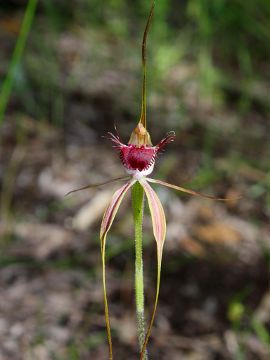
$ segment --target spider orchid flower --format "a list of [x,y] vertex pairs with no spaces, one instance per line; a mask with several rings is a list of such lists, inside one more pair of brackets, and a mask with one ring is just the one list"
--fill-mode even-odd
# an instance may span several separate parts
[[[175,134],[173,131],[169,132],[157,145],[153,146],[150,139],[150,136],[141,119],[132,133],[131,137],[127,145],[123,144],[120,140],[119,136],[109,133],[111,139],[114,144],[114,148],[119,152],[120,159],[129,177],[120,179],[128,180],[123,186],[114,193],[110,203],[105,211],[102,222],[100,234],[104,276],[105,276],[105,254],[106,238],[123,199],[130,189],[138,182],[142,187],[146,196],[150,211],[152,222],[153,232],[157,247],[157,283],[155,301],[150,323],[145,338],[141,352],[140,360],[143,360],[155,316],[158,300],[160,284],[161,265],[163,249],[166,233],[166,220],[163,207],[156,193],[150,185],[152,183],[159,184],[186,193],[211,199],[224,201],[229,199],[217,198],[212,196],[199,193],[161,180],[150,178],[149,176],[153,171],[157,157],[161,150],[168,144],[174,140]],[[112,360],[112,345],[110,331],[108,306],[106,294],[106,283],[104,278],[105,310],[111,358]]]
[[113,195],[111,200],[105,211],[101,225],[100,233],[103,277],[103,286],[105,310],[105,315],[109,347],[110,359],[113,359],[112,340],[110,327],[109,312],[106,289],[105,252],[107,235],[112,225],[121,203],[128,192],[136,183],[140,184],[146,196],[150,211],[152,222],[153,232],[157,247],[157,280],[155,301],[148,329],[141,345],[140,360],[146,359],[146,349],[154,320],[159,296],[161,266],[163,249],[166,233],[166,221],[164,211],[161,203],[156,193],[151,186],[152,183],[162,185],[189,194],[217,200],[227,200],[206,195],[160,180],[150,178],[149,175],[153,172],[156,160],[160,152],[170,143],[174,141],[175,135],[174,131],[169,132],[157,145],[153,145],[146,125],[146,44],[149,28],[154,10],[154,1],[153,3],[148,18],[144,32],[142,44],[142,56],[143,74],[142,97],[141,113],[139,121],[137,125],[132,133],[128,144],[124,144],[120,139],[118,134],[109,133],[109,138],[113,143],[113,147],[118,151],[120,159],[127,174],[126,176],[113,179],[100,184],[96,184],[88,185],[82,188],[70,191],[68,194],[81,190],[108,184],[115,181],[126,180],[126,183],[119,188]]

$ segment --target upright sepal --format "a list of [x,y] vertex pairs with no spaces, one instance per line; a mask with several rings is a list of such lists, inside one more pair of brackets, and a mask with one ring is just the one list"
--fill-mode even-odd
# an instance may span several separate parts
[[154,12],[155,2],[153,1],[147,21],[143,36],[142,47],[142,57],[143,75],[142,96],[142,101],[141,114],[140,118],[139,123],[141,123],[146,130],[146,59],[146,55],[147,37],[149,32],[151,21],[153,17]]

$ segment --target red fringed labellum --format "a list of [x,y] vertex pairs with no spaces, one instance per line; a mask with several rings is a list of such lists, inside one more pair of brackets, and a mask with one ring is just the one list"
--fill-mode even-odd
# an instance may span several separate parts
[[136,170],[143,171],[147,170],[154,164],[157,153],[157,151],[156,147],[144,147],[146,146],[137,147],[134,145],[129,145],[127,146],[123,146],[120,150],[120,158],[124,166],[129,170]]
[[119,136],[109,133],[110,139],[115,143],[114,147],[119,151],[119,155],[123,165],[128,173],[138,178],[149,175],[153,170],[156,158],[158,154],[163,148],[166,145],[174,140],[175,136],[174,132],[169,132],[165,138],[161,140],[159,144],[155,146],[143,145],[139,146],[129,143],[127,146],[120,141]]

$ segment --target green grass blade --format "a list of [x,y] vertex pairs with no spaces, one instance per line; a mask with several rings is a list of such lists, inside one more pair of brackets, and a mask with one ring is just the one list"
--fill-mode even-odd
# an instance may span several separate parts
[[12,56],[8,71],[3,83],[0,95],[0,125],[2,124],[7,105],[10,97],[15,77],[16,69],[21,60],[25,46],[28,35],[31,28],[38,1],[39,0],[29,0],[26,8],[21,28]]

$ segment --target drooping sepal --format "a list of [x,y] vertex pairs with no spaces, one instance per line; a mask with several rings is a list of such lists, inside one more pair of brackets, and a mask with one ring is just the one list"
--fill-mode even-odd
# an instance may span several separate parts
[[149,338],[151,334],[153,324],[155,317],[158,301],[160,286],[161,265],[162,259],[163,247],[165,239],[166,233],[166,220],[163,208],[161,203],[156,193],[147,182],[146,179],[141,179],[140,183],[143,187],[147,198],[151,216],[154,236],[157,244],[157,268],[156,291],[155,300],[151,317],[140,356],[140,360],[144,359]]
[[109,231],[111,227],[120,205],[123,199],[127,192],[132,186],[135,182],[135,179],[127,183],[115,192],[112,198],[110,203],[105,211],[102,222],[101,226],[100,235],[101,244],[102,266],[103,291],[104,297],[104,305],[105,315],[107,334],[109,346],[109,356],[110,360],[113,360],[113,353],[111,332],[110,328],[109,311],[106,288],[106,275],[105,258],[106,238]]
[[140,182],[144,189],[147,198],[151,216],[154,236],[157,244],[159,262],[161,263],[162,254],[166,233],[166,220],[163,208],[161,203],[156,193],[148,183],[145,178],[140,181]]
[[124,185],[113,194],[112,198],[110,203],[106,209],[104,214],[101,226],[100,235],[101,240],[104,239],[110,229],[118,210],[121,203],[126,193],[129,189],[135,182],[135,180],[131,180],[133,181],[130,181]]

